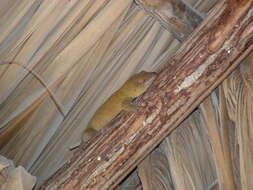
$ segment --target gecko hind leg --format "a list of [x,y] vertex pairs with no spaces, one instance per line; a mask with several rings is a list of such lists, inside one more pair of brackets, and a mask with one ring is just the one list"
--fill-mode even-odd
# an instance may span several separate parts
[[95,136],[95,135],[97,132],[98,131],[90,127],[88,128],[84,131],[84,132],[82,136],[82,142],[85,143],[94,136]]

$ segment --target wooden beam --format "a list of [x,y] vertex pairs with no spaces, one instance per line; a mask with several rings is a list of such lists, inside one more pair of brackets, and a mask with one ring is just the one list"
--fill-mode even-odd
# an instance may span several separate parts
[[169,62],[167,67],[163,69],[145,94],[138,100],[139,106],[138,113],[132,113],[123,111],[88,143],[75,153],[71,160],[59,170],[45,183],[41,189],[57,189],[78,190],[76,189],[95,190],[112,189],[155,147],[211,92],[224,78],[228,76],[231,72],[253,48],[253,0],[223,0],[215,9],[179,50]]
[[193,31],[193,30],[197,28],[203,20],[203,15],[202,15],[193,8],[186,4],[181,0],[135,0],[136,3],[141,7],[149,14],[151,15],[159,21],[163,27],[170,31],[174,36],[177,39],[182,42],[186,40]]

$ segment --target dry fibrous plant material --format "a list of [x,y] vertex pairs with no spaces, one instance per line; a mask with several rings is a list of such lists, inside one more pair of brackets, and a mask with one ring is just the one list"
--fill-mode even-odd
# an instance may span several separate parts
[[253,63],[252,54],[249,57],[243,61],[239,68],[231,74],[228,78],[222,85],[226,99],[226,104],[228,112],[229,119],[233,121],[235,130],[235,141],[233,144],[235,150],[234,160],[235,168],[239,177],[240,181],[240,189],[250,189],[253,184],[252,180],[253,174],[253,149],[252,145],[253,139],[252,127],[253,123],[253,104],[252,81],[253,74],[252,71],[252,67]]
[[196,110],[176,129],[149,155],[142,162],[138,167],[139,174],[143,185],[146,189],[169,189],[173,190],[208,189],[216,185],[217,183],[217,175],[215,167],[215,163],[212,155],[213,153],[210,140],[207,131],[203,116],[199,110]]
[[216,182],[217,177],[215,171],[214,163],[213,158],[209,155],[213,153],[212,152],[209,139],[208,140],[205,125],[203,121],[203,117],[197,109],[196,111],[189,116],[184,122],[165,139],[161,145],[166,153],[169,163],[170,170],[172,177],[172,179],[175,189],[208,189],[212,184]]
[[12,161],[0,155],[0,189],[3,190],[32,190],[36,182],[36,177],[31,175],[21,166],[15,167]]
[[[163,69],[154,82],[142,97],[140,97],[142,107],[138,111],[137,113],[121,112],[111,123],[86,145],[82,147],[72,158],[69,163],[65,165],[46,182],[42,188],[45,189],[58,187],[63,189],[80,188],[102,188],[100,189],[112,188],[132,169],[170,132],[177,127],[178,124],[233,70],[252,48],[252,26],[248,21],[251,17],[251,12],[252,2],[228,0],[220,3],[202,25],[195,31],[191,37],[179,50],[171,61],[177,63],[175,67],[167,67]],[[243,33],[240,32],[245,29]],[[87,171],[94,171],[87,173]]]
[[[2,150],[4,154],[12,158],[15,162],[23,165],[32,172],[39,176],[40,183],[47,178],[72,155],[68,148],[77,141],[80,133],[95,111],[104,100],[133,73],[141,69],[152,70],[161,67],[175,50],[179,47],[180,43],[172,38],[170,33],[152,18],[148,16],[131,1],[120,0],[82,1],[59,0],[53,1],[47,0],[17,1],[2,0],[0,10],[0,24],[1,28],[0,47],[1,66],[0,74],[0,101],[1,105],[0,120],[1,131],[7,129],[18,131],[9,140]],[[231,60],[235,59],[234,49],[224,49],[224,56],[230,55]],[[243,33],[239,33],[240,39],[248,35],[247,31],[251,31],[249,26]],[[204,58],[203,54],[198,54],[197,59]],[[219,31],[224,31],[222,27],[227,23],[222,23]],[[210,50],[215,51],[217,46],[213,45]],[[225,32],[225,39],[231,37]],[[242,46],[235,50],[240,51]],[[238,13],[241,9],[237,6]],[[239,29],[235,26],[234,31]],[[177,56],[181,59],[184,56]]]
[[52,0],[33,0],[28,2],[3,0],[0,7],[0,58],[0,139],[1,153],[14,160],[14,162],[23,166],[38,177],[38,184],[40,184],[51,175],[71,157],[73,152],[68,149],[81,140],[81,135],[96,109],[133,74],[142,70],[153,71],[160,68],[166,64],[168,58],[179,48],[180,44],[176,39],[155,20],[149,16],[131,0],[124,1],[104,0],[98,1],[90,0],[86,1]]
[[162,148],[158,147],[141,162],[138,166],[138,174],[139,174],[143,189],[146,190],[150,190],[154,189],[159,190],[163,189],[172,190],[174,189],[173,184],[170,173],[170,169],[168,164],[168,160],[166,155]]
[[212,156],[215,161],[217,176],[220,189],[236,189],[235,181],[233,171],[231,153],[230,149],[228,128],[227,121],[227,117],[225,117],[225,110],[222,106],[224,101],[223,102],[223,97],[220,93],[219,100],[219,104],[216,97],[214,92],[213,96],[208,97],[202,104],[201,109],[205,119],[205,125],[208,131],[210,141],[211,141],[213,152]]

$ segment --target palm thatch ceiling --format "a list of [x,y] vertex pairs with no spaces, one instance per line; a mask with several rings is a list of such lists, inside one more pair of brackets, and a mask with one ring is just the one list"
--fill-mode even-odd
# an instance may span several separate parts
[[[58,169],[72,157],[73,153],[71,147],[79,143],[83,132],[95,112],[107,98],[121,86],[132,75],[142,70],[160,72],[166,66],[173,55],[191,36],[196,29],[219,4],[217,0],[101,0],[33,0],[27,1],[1,0],[0,6],[0,154],[12,159],[16,165],[22,165],[32,174],[37,177],[37,189]],[[253,118],[252,103],[253,57],[244,60],[244,61],[199,107],[150,154],[139,164],[137,169],[116,188],[121,189],[248,189],[253,186],[251,178],[253,176],[252,131]]]

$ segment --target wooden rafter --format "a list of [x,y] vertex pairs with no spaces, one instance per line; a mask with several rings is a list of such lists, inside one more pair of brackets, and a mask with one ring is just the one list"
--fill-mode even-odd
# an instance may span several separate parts
[[197,11],[193,8],[181,0],[136,0],[136,3],[143,8],[151,15],[155,17],[161,24],[163,27],[170,31],[171,31],[175,38],[182,42],[186,40],[193,31],[203,20],[203,15],[202,15]]
[[167,67],[160,72],[157,78],[147,91],[138,101],[139,105],[139,109],[137,113],[132,113],[123,111],[87,144],[80,148],[68,163],[59,170],[43,185],[41,189],[66,189],[70,190],[83,189],[95,190],[112,189],[156,146],[210,93],[240,62],[253,48],[253,1],[245,0],[223,0],[215,9],[179,50],[169,62]]

